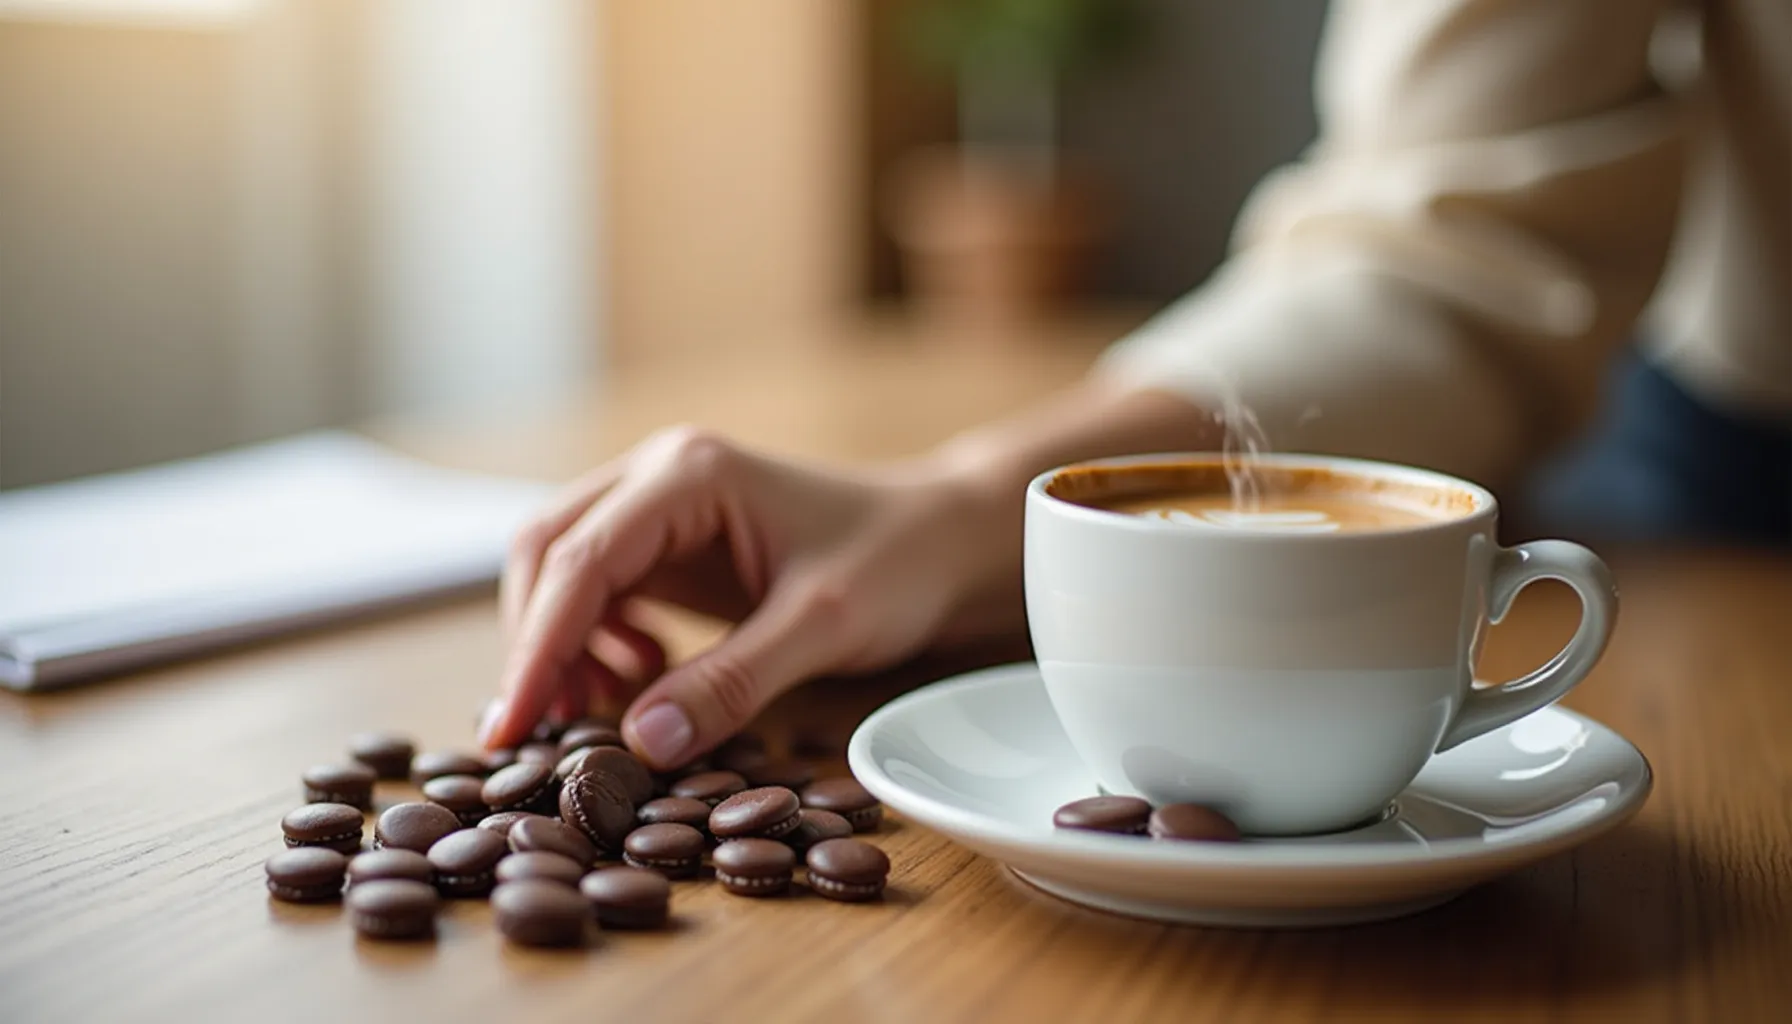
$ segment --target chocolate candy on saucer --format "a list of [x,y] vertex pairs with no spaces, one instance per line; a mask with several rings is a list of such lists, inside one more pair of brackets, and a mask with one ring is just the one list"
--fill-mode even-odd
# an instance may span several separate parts
[[800,819],[796,828],[781,838],[788,845],[800,853],[823,841],[852,836],[853,826],[844,818],[834,812],[805,807],[800,813]]
[[891,864],[885,852],[869,843],[850,837],[825,840],[807,851],[806,859],[809,886],[823,897],[844,902],[857,902],[875,899],[883,893]]
[[1104,795],[1072,801],[1060,807],[1053,815],[1053,824],[1059,828],[1133,835],[1144,834],[1152,811],[1149,803],[1138,797]]
[[425,855],[411,850],[395,849],[384,849],[362,853],[352,858],[346,867],[349,887],[372,881],[385,880],[405,880],[434,885],[434,869]]
[[376,770],[357,763],[346,765],[320,765],[307,769],[302,775],[305,799],[309,803],[341,803],[365,811],[371,809],[374,785],[377,778]]
[[410,770],[412,782],[420,786],[431,779],[448,775],[485,775],[489,769],[483,758],[459,752],[441,751],[427,751],[416,754],[412,760]]
[[660,797],[641,805],[637,810],[637,821],[641,824],[675,823],[689,825],[701,831],[707,830],[709,816],[712,809],[709,804],[697,799],[678,797]]
[[671,879],[695,877],[709,843],[700,831],[688,825],[673,823],[660,823],[642,826],[629,833],[623,845],[623,859],[630,866],[657,871]]
[[1150,813],[1148,827],[1149,836],[1158,839],[1215,842],[1238,842],[1241,837],[1240,831],[1235,823],[1220,813],[1205,806],[1189,803],[1163,805]]
[[436,841],[462,828],[462,824],[456,815],[440,805],[422,802],[407,802],[392,806],[379,816],[375,824],[374,845],[376,849],[392,848],[410,850],[425,854]]
[[712,770],[688,775],[672,783],[668,791],[670,796],[701,800],[713,807],[728,797],[745,790],[747,786],[745,779],[737,773],[730,771]]
[[764,762],[742,773],[751,785],[757,787],[781,787],[799,792],[814,781],[815,773],[810,766],[798,760],[786,759]]
[[756,897],[774,896],[785,892],[790,886],[796,857],[787,845],[773,840],[758,838],[728,840],[717,847],[712,856],[716,879],[728,892],[738,895]]
[[456,815],[463,825],[474,826],[490,815],[491,811],[483,799],[484,780],[477,776],[469,775],[448,775],[431,779],[421,785],[421,793],[427,801],[440,805]]
[[443,896],[473,898],[487,896],[495,885],[495,868],[511,851],[505,839],[490,830],[473,827],[460,830],[441,838],[428,849],[427,857],[433,869],[436,888]]
[[350,888],[346,902],[353,926],[363,936],[383,940],[397,940],[423,938],[433,934],[435,917],[440,901],[435,889],[424,883],[405,880],[374,880]]
[[654,785],[651,773],[642,762],[627,750],[612,746],[599,746],[587,750],[570,764],[562,762],[560,774],[565,779],[581,772],[602,772],[613,776],[631,802],[637,805],[644,804],[653,798]]
[[477,823],[477,827],[485,828],[507,837],[514,826],[524,820],[535,818],[543,818],[547,816],[530,812],[516,811],[503,811],[491,814],[483,818]]
[[874,832],[881,824],[883,812],[882,806],[871,793],[856,780],[850,777],[841,777],[817,781],[803,790],[801,800],[802,806],[837,813],[847,820],[856,832]]
[[586,868],[565,855],[537,850],[511,854],[498,863],[495,874],[499,886],[512,882],[531,880],[551,881],[574,889],[586,872]]
[[624,744],[620,732],[614,725],[593,721],[584,721],[571,726],[558,740],[558,750],[561,758],[581,748],[620,747]]
[[332,901],[340,897],[348,860],[343,854],[325,847],[297,847],[283,850],[270,857],[264,865],[268,889],[274,898],[289,902],[321,902]]
[[535,947],[569,947],[581,944],[592,913],[587,900],[572,887],[555,882],[536,879],[507,882],[491,893],[491,901],[497,928],[507,939],[520,945]]
[[624,839],[635,826],[635,806],[628,796],[621,781],[608,772],[581,770],[568,777],[560,792],[561,819],[581,831],[602,850],[611,853],[620,852]]
[[498,771],[485,780],[482,790],[482,799],[492,811],[525,811],[544,814],[550,813],[556,798],[553,770],[550,765],[519,760],[516,764]]
[[558,854],[576,862],[582,868],[588,868],[597,858],[598,852],[594,844],[578,829],[559,820],[544,817],[532,816],[513,825],[508,833],[509,847],[517,853],[544,851]]
[[613,929],[649,929],[662,927],[667,923],[670,894],[670,885],[667,879],[657,872],[626,866],[602,869],[585,875],[578,887],[600,925]]
[[294,810],[284,817],[281,824],[285,842],[288,847],[314,846],[328,848],[346,855],[360,851],[363,833],[363,815],[357,807],[339,803],[310,803]]
[[740,792],[728,797],[715,806],[708,819],[709,832],[720,840],[750,837],[781,838],[796,828],[800,821],[801,803],[796,793],[784,787],[761,787]]
[[402,781],[407,779],[415,752],[415,744],[409,739],[399,734],[388,732],[370,732],[354,735],[349,742],[349,754],[353,760],[374,770],[378,778],[383,780]]

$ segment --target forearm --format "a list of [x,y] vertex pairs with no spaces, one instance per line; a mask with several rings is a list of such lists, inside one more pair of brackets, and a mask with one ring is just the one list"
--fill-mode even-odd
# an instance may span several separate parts
[[1012,416],[965,432],[902,469],[941,494],[939,529],[953,536],[948,583],[954,594],[954,609],[938,640],[945,647],[1023,631],[1025,627],[1021,572],[1025,485],[1035,476],[1056,466],[1095,458],[1140,453],[1216,449],[1221,442],[1220,426],[1211,414],[1186,400],[1162,391],[1128,388],[1094,377]]

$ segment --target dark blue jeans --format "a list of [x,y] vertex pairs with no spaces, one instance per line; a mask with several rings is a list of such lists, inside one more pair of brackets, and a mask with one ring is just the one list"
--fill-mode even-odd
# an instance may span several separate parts
[[1613,369],[1601,415],[1586,438],[1539,471],[1521,502],[1527,532],[1595,541],[1675,541],[1782,546],[1792,545],[1792,427],[1747,420],[1707,407],[1642,358],[1630,354]]

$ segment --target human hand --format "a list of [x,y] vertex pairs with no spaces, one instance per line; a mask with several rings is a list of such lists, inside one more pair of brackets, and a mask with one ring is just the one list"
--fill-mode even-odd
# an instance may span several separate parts
[[[499,698],[481,726],[481,740],[488,748],[516,744],[550,711],[568,717],[583,713],[595,694],[619,704],[633,697],[621,729],[631,749],[657,768],[674,767],[715,746],[748,722],[770,699],[804,679],[830,672],[868,671],[894,664],[940,639],[956,607],[979,591],[1000,562],[1018,563],[1018,515],[998,507],[938,464],[917,463],[853,473],[783,462],[689,427],[660,433],[578,481],[560,502],[523,530],[513,546],[501,589],[501,611],[512,644]],[[636,596],[659,599],[738,623],[717,646],[662,674],[664,653],[657,641],[630,622],[623,611]],[[638,696],[615,663],[632,660],[653,678]]]

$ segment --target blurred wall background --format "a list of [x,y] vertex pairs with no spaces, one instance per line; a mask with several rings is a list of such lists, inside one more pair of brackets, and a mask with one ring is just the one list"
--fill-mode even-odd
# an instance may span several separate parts
[[[901,48],[901,24],[919,0],[77,0],[0,0],[0,488],[173,458],[310,427],[396,414],[480,422],[558,403],[602,401],[636,379],[726,351],[773,372],[809,345],[865,345],[866,332],[840,328],[901,302],[910,291],[887,216],[892,170],[909,151],[955,138],[953,84],[920,68]],[[1240,197],[1263,171],[1298,151],[1313,132],[1309,69],[1324,7],[1316,0],[1136,0],[1145,32],[1111,65],[1063,83],[1056,142],[1093,176],[1106,225],[1091,253],[1087,287],[1049,317],[1119,303],[1158,303],[1197,283],[1219,259]]]
[[597,363],[598,101],[598,18],[584,0],[0,0],[0,486],[16,486],[151,462],[385,413],[468,417],[572,398]]

